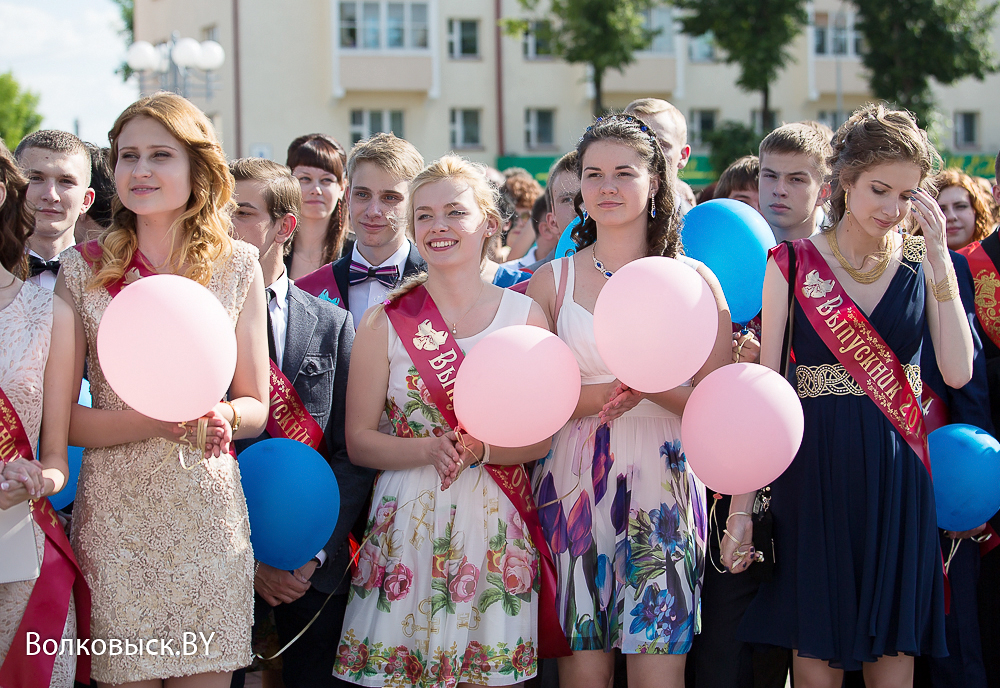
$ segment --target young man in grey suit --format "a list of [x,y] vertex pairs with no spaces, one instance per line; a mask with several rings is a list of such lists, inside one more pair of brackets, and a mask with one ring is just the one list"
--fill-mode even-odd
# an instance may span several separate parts
[[[274,609],[275,623],[282,646],[296,636],[317,613],[330,593],[335,593],[311,628],[284,653],[282,675],[286,688],[333,686],[345,685],[331,675],[350,584],[348,536],[372,488],[375,472],[349,463],[344,436],[345,403],[349,360],[354,333],[350,312],[303,292],[288,280],[282,259],[284,245],[293,235],[301,199],[299,184],[286,167],[268,160],[250,158],[231,161],[230,166],[236,180],[235,196],[237,207],[233,219],[235,236],[258,247],[268,297],[269,353],[272,361],[291,383],[307,411],[324,432],[325,456],[336,476],[341,495],[340,515],[334,532],[326,546],[312,560],[294,572],[282,571],[260,562],[253,583],[258,596]],[[256,439],[237,443],[237,452],[270,436],[266,431]]]

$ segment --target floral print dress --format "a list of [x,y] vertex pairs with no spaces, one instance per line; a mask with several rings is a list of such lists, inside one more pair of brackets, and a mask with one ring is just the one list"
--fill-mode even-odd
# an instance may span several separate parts
[[[616,647],[625,653],[683,654],[689,651],[694,634],[700,631],[700,599],[705,562],[706,526],[704,486],[687,467],[680,441],[680,418],[646,399],[610,424],[599,425],[596,416],[572,420],[555,436],[549,456],[537,466],[534,477],[534,491],[540,518],[558,570],[557,611],[572,650],[609,650]],[[556,284],[563,269],[570,269],[565,296],[557,321],[557,334],[570,346],[579,362],[584,385],[611,382],[614,378],[599,356],[594,339],[593,315],[573,300],[574,275],[572,258],[553,262]]]
[[[351,588],[334,674],[343,679],[366,686],[455,686],[459,681],[498,686],[517,683],[537,673],[537,601],[540,584],[536,551],[518,512],[483,467],[466,468],[448,490],[441,491],[439,477],[433,465],[406,470],[382,472],[376,483],[366,531]],[[390,381],[380,431],[400,437],[427,437],[451,430],[435,406],[394,329],[389,325]],[[496,316],[488,328],[475,336],[456,340],[466,353],[484,336],[504,326],[525,324],[532,301],[506,289]]]

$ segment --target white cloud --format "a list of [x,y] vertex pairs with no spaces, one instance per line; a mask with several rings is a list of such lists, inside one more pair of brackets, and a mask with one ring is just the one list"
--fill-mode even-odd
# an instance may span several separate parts
[[118,32],[122,25],[117,6],[110,0],[0,0],[0,73],[11,71],[22,86],[40,95],[39,109],[44,118],[42,127],[74,131],[75,121],[79,120],[80,138],[107,146],[107,133],[119,113],[139,95],[135,83],[125,84],[115,70],[123,61],[126,49],[125,40]]

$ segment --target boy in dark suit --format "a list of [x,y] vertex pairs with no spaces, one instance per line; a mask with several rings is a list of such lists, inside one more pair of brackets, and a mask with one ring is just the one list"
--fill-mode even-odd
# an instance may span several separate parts
[[[286,377],[308,413],[322,431],[323,442],[317,447],[333,468],[342,497],[337,527],[326,546],[309,562],[294,572],[282,571],[259,562],[254,583],[258,597],[274,608],[275,621],[282,646],[295,637],[318,611],[330,593],[335,593],[310,629],[283,654],[283,678],[286,688],[344,685],[332,676],[332,663],[335,656],[349,588],[348,570],[350,555],[348,535],[372,488],[375,472],[349,463],[344,436],[345,402],[349,360],[354,333],[350,312],[303,292],[288,279],[282,259],[283,245],[293,234],[301,201],[300,186],[288,169],[272,161],[252,158],[235,160],[229,164],[236,180],[235,197],[238,206],[233,218],[235,236],[258,247],[268,300],[268,339],[273,381],[278,376]],[[256,439],[237,442],[237,451],[271,436],[267,430]],[[278,432],[278,424],[269,422],[268,428]]]

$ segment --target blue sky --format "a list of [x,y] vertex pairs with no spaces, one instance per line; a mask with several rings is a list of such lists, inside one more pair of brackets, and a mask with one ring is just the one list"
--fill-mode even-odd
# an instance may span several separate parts
[[74,121],[78,119],[81,138],[100,145],[108,145],[107,134],[118,114],[139,95],[137,83],[125,84],[115,70],[123,60],[127,45],[118,32],[122,25],[117,6],[110,0],[0,0],[0,73],[11,71],[22,86],[40,95],[39,109],[44,118],[42,127],[74,131]]

